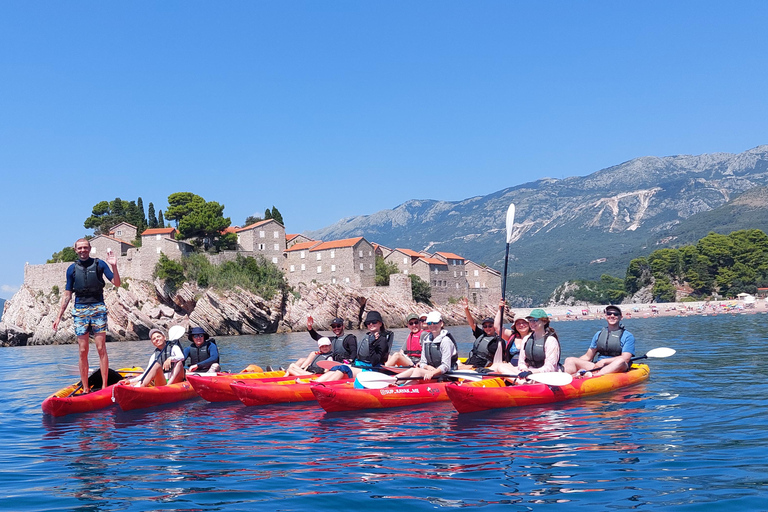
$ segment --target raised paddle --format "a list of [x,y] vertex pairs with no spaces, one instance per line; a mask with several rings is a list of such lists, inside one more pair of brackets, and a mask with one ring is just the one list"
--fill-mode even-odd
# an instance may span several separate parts
[[[539,373],[532,373],[526,376],[527,379],[550,386],[563,386],[571,383],[573,379],[571,375],[564,372],[543,372]],[[478,375],[482,377],[493,377],[518,378],[518,374],[491,373],[479,374],[475,373],[474,375]],[[454,376],[464,378],[462,371],[448,372]],[[470,377],[474,374],[469,373]]]
[[[502,299],[505,299],[506,289],[506,285],[508,265],[509,249],[512,238],[513,228],[515,213],[515,207],[514,203],[510,203],[506,216],[506,247],[504,263],[504,268],[502,286],[501,293],[502,291]],[[503,309],[502,314],[503,316]]]

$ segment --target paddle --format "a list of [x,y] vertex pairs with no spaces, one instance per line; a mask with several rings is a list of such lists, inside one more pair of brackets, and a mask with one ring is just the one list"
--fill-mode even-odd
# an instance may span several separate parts
[[[341,363],[336,361],[330,360],[324,360],[316,363],[317,366],[326,370],[331,370],[334,366],[345,365],[350,367],[366,369],[371,369],[371,367],[363,366],[358,366],[351,363]],[[410,368],[406,368],[392,367],[383,366],[378,368],[377,367],[377,371],[386,371],[395,374],[405,371]]]
[[[666,358],[671,356],[675,354],[676,350],[671,348],[663,347],[653,349],[649,350],[645,355],[639,356],[634,357],[629,360],[630,363],[639,360],[649,358]],[[583,375],[594,370],[596,370],[599,368],[594,368],[591,370],[580,370],[578,374]]]
[[[544,372],[540,373],[532,373],[526,377],[527,379],[550,386],[563,386],[571,383],[573,379],[571,375],[564,372]],[[492,373],[487,373],[485,374],[475,374],[484,377],[494,377],[517,378],[518,374]],[[463,378],[461,370],[457,372],[449,372],[453,375]]]
[[[505,299],[508,265],[509,249],[512,238],[513,228],[515,213],[515,207],[514,203],[510,203],[506,216],[506,247],[504,263],[504,268],[502,286],[502,299]],[[502,310],[502,316],[503,314],[503,308]]]
[[[369,389],[380,389],[404,380],[423,380],[423,376],[403,377],[385,374],[373,371],[367,371],[359,374],[356,379],[359,384],[364,388]],[[454,372],[446,372],[443,376],[454,378],[468,380],[480,380],[484,377],[477,373],[466,372],[466,374],[458,375],[454,375]]]

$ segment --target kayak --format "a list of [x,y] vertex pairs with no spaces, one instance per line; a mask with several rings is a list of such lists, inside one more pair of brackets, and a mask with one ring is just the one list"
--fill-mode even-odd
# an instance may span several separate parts
[[[104,408],[113,404],[112,391],[115,384],[124,378],[141,374],[144,369],[136,367],[114,370],[110,369],[108,377],[108,387],[83,394],[82,387],[79,381],[58,391],[44,400],[42,404],[43,413],[57,417],[64,416],[70,414],[88,412]],[[89,385],[91,389],[101,386],[101,374],[98,370],[89,377]]]
[[604,393],[635,384],[647,380],[650,372],[648,366],[634,364],[628,372],[584,378],[576,378],[569,384],[561,386],[549,386],[539,383],[509,386],[500,378],[495,378],[461,384],[451,383],[446,386],[446,392],[453,405],[459,413],[475,412],[489,409],[537,405],[563,401]]
[[317,383],[311,387],[312,392],[323,409],[328,412],[334,412],[375,408],[386,408],[416,405],[439,401],[447,401],[446,382],[426,382],[412,385],[388,387],[376,389],[355,388],[351,382],[342,386],[326,386],[322,383]]
[[[288,377],[267,382],[260,380],[254,380],[249,382],[235,379],[230,385],[237,398],[247,406],[312,401],[316,399],[312,391],[313,381],[320,375],[315,375],[304,378]],[[333,388],[347,383],[351,384],[354,379],[343,379],[321,384]]]
[[197,374],[187,374],[187,380],[201,397],[210,402],[238,401],[238,398],[232,390],[230,385],[233,380],[246,381],[254,379],[258,380],[283,378],[285,371],[271,371],[269,372],[251,372],[231,374],[220,373],[215,375]]
[[135,387],[131,385],[116,385],[113,389],[115,398],[121,409],[125,411],[178,402],[194,398],[198,396],[196,392],[189,382],[184,381],[178,383],[161,386]]

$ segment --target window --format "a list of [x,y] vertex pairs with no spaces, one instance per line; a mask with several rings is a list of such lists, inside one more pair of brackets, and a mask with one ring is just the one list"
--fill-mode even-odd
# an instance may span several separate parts
[[295,271],[295,267],[294,265],[290,265],[290,272],[294,272]]
[[335,251],[331,250],[333,251],[330,251],[330,258],[334,259],[335,257]]
[[259,250],[265,250],[265,244],[261,243],[260,243],[258,247],[259,247]]
[[91,250],[89,254],[91,254],[91,255],[96,253],[97,249],[97,248],[92,246]]
[[279,239],[279,233],[278,231],[274,231],[273,234],[274,236],[273,237],[277,239],[278,237]]
[[334,272],[336,271],[336,265],[331,265],[331,271]]
[[272,263],[275,264],[279,263],[278,262],[278,258],[277,257],[273,257],[272,259]]
[[306,268],[305,264],[301,264],[301,271],[307,270],[306,269]]
[[260,238],[265,238],[265,231],[260,231],[259,234]]
[[403,263],[406,264],[408,263],[408,258],[406,257],[403,258]]
[[117,230],[116,233],[117,236],[121,236],[122,235],[122,231],[121,230]]
[[334,278],[336,277],[332,278],[332,284],[336,284],[336,278]]
[[162,248],[158,247],[156,249],[157,254],[161,254],[161,249]]
[[436,266],[434,269],[434,273],[437,274],[438,274],[438,269]]
[[457,277],[457,271],[454,270],[454,277]]
[[372,251],[369,250],[368,253],[369,256],[372,256]]
[[459,283],[456,283],[456,288],[459,289]]
[[480,283],[481,282],[477,281],[475,283],[475,288],[480,288]]
[[239,234],[237,234],[237,243],[240,244],[241,244],[241,235]]
[[317,266],[317,272],[318,274],[322,273],[322,266],[318,265],[320,266]]
[[300,259],[304,259],[305,257],[305,251],[301,251],[300,254]]
[[363,271],[364,269],[364,265],[362,262],[360,265],[360,271]]
[[349,283],[350,281],[351,280],[347,277],[346,279],[345,277],[345,283]]
[[475,277],[479,276],[479,270],[474,270],[474,275]]
[[373,264],[369,264],[369,269],[373,269]]
[[359,252],[359,257],[362,258],[363,256],[363,252],[361,249]]
[[316,258],[317,261],[320,261],[321,259],[322,254],[321,253],[317,253]]
[[162,235],[160,234],[156,234],[156,240],[160,240],[162,239]]
[[280,248],[279,244],[275,243],[274,246],[273,245],[275,251],[278,251]]
[[403,273],[407,275],[409,272],[406,268],[405,272],[404,270]]

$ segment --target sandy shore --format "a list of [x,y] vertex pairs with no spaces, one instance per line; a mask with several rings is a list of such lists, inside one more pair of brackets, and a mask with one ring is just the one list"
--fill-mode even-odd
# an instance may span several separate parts
[[[721,314],[745,314],[764,313],[768,312],[768,303],[763,298],[752,304],[746,304],[741,300],[728,300],[701,302],[685,302],[653,304],[623,304],[619,305],[625,318],[645,318],[665,316],[681,316],[702,315],[709,316]],[[605,305],[591,306],[560,306],[543,308],[554,321],[591,320],[604,318]],[[530,309],[513,308],[517,317],[524,316],[530,313]]]

